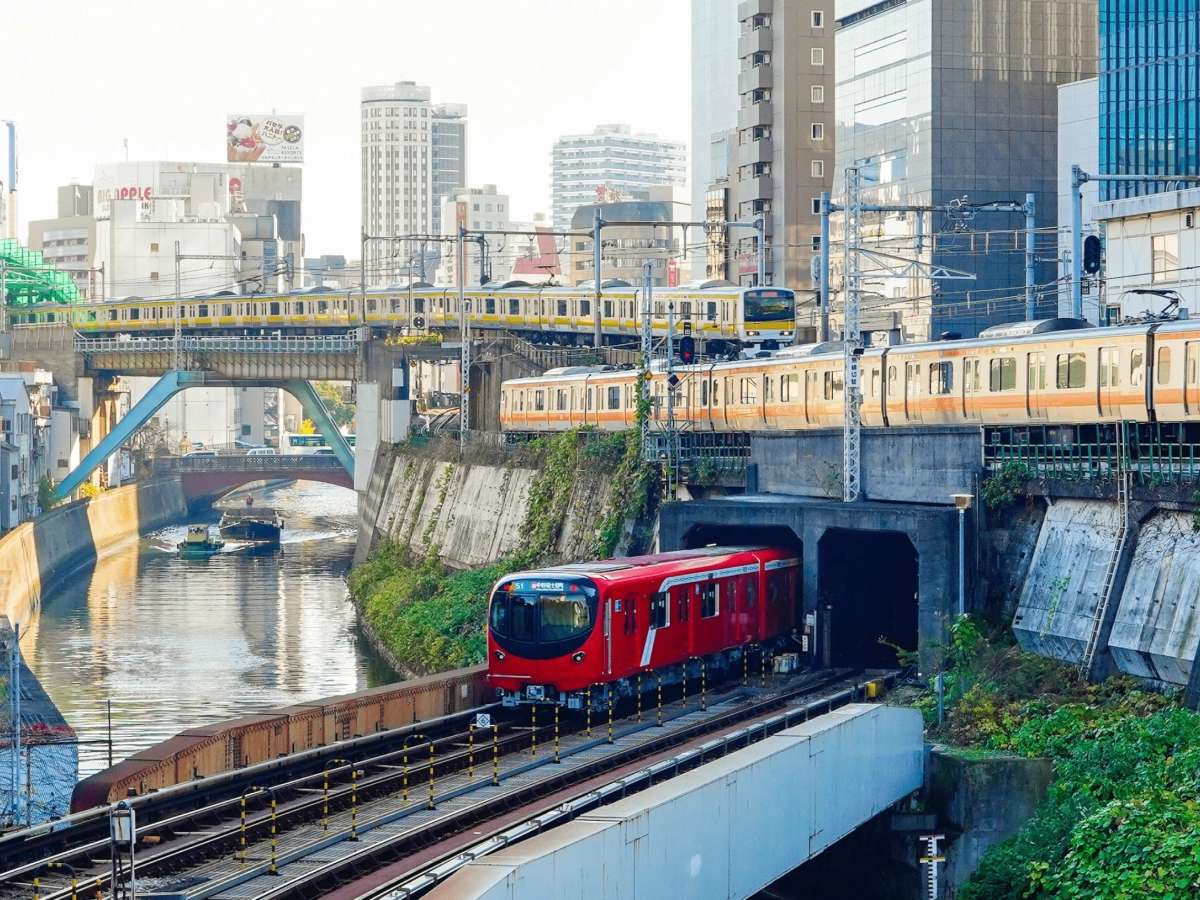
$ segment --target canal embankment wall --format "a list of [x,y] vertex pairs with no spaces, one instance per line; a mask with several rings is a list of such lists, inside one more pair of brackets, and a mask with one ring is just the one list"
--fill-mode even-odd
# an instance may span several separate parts
[[[454,462],[433,453],[390,448],[377,455],[367,491],[359,498],[359,524],[355,563],[363,561],[381,541],[395,541],[422,555],[437,546],[441,559],[452,568],[466,569],[483,567],[523,547],[530,538],[526,531],[533,486],[540,469],[496,460]],[[585,559],[610,500],[612,472],[580,469],[566,475],[571,479],[565,512],[552,553],[564,559]]]
[[113,549],[149,531],[177,522],[186,516],[187,506],[178,478],[160,479],[114,488],[95,497],[65,504],[17,527],[0,538],[0,614],[22,627],[27,626],[40,605],[43,596],[62,583],[69,575]]

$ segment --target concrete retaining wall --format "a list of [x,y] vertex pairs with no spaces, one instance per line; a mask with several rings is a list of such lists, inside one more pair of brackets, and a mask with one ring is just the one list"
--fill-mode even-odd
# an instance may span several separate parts
[[[900,429],[863,429],[861,443],[861,485],[864,499],[913,503],[949,503],[953,492],[975,493],[982,471],[982,438],[980,429],[945,426],[925,426]],[[758,466],[758,490],[765,492],[840,499],[842,492],[843,434],[838,430],[807,432],[755,433],[751,442],[751,462]]]
[[[478,568],[521,546],[530,490],[536,469],[455,463],[392,451],[379,454],[366,494],[360,497],[358,542],[355,560],[361,562],[382,539],[404,543],[420,554],[439,545],[444,562],[458,568]],[[565,559],[583,558],[608,501],[609,476],[581,471],[577,476],[557,550]]]
[[0,613],[24,627],[28,624],[42,597],[72,572],[94,560],[106,551],[143,533],[179,520],[187,514],[184,494],[177,479],[164,479],[112,489],[93,499],[77,501],[52,510],[32,522],[25,523],[0,538]]
[[1073,663],[1080,662],[1086,649],[1111,556],[1120,538],[1120,514],[1116,504],[1098,501],[1061,500],[1054,503],[1046,512],[1013,624],[1014,632],[1022,648]]

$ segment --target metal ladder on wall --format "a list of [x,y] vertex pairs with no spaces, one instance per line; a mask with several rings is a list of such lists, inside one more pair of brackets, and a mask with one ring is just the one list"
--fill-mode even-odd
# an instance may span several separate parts
[[1103,587],[1098,602],[1084,654],[1079,665],[1079,674],[1085,678],[1090,678],[1101,634],[1115,584],[1121,555],[1129,536],[1129,512],[1130,472],[1127,463],[1127,431],[1125,422],[1119,422],[1118,429],[1117,459],[1119,526],[1118,535],[1107,565]]

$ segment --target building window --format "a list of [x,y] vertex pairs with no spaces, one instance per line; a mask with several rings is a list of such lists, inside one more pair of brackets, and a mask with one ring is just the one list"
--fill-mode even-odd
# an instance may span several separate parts
[[812,11],[811,17],[812,28],[823,28],[823,11]]
[[159,247],[158,243],[150,243],[150,252],[159,252]]
[[812,198],[812,214],[817,215],[821,215],[821,202],[820,198]]
[[815,66],[824,66],[824,53],[823,48],[811,48],[811,64]]
[[824,101],[824,87],[821,85],[815,85],[811,87],[811,102],[815,104],[822,104]]
[[824,136],[823,123],[811,123],[811,136],[812,140],[823,140]]
[[821,237],[818,235],[816,235],[811,237],[811,250],[820,252],[821,247]]
[[811,173],[813,178],[824,178],[824,161],[820,160],[813,160],[811,163]]
[[150,274],[150,279],[157,281],[159,278],[159,273],[153,270]]
[[1152,235],[1152,281],[1157,282],[1174,281],[1179,279],[1179,234]]

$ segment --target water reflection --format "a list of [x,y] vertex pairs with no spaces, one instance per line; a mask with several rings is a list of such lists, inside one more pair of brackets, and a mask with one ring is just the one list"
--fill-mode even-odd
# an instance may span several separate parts
[[200,560],[179,560],[173,548],[184,536],[185,526],[165,529],[114,553],[49,597],[22,643],[31,667],[82,740],[80,768],[84,776],[106,765],[107,701],[111,699],[114,756],[117,760],[189,727],[396,680],[394,674],[364,645],[344,583],[354,549],[355,494],[332,486],[302,483],[255,494],[257,502],[277,508],[286,521],[280,549],[265,554],[231,544],[217,556]]

